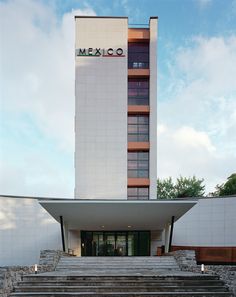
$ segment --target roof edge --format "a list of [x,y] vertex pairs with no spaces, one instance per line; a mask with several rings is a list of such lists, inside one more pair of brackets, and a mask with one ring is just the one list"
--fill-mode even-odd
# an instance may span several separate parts
[[151,200],[87,200],[75,199],[71,200],[71,199],[58,200],[52,199],[54,200],[38,199],[39,203],[42,204],[49,204],[47,203],[54,204],[60,203],[75,204],[82,204],[86,203],[91,204],[97,204],[110,203],[115,204],[119,203],[134,204],[153,204],[151,203],[158,204],[197,204],[198,200],[190,199],[192,200],[175,200],[171,199],[169,200],[162,200],[164,199],[159,200],[155,199]]
[[83,16],[75,15],[74,18],[102,18],[117,19],[128,19],[128,17],[126,16]]

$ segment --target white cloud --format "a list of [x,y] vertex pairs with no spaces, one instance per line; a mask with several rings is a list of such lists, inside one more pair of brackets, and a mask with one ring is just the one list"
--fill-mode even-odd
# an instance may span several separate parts
[[167,99],[160,102],[159,107],[161,122],[182,126],[187,125],[194,126],[201,130],[207,131],[211,137],[215,137],[226,146],[236,140],[235,135],[230,132],[236,124],[235,112],[236,108],[236,86],[235,82],[236,72],[236,36],[228,38],[212,38],[206,39],[202,38],[195,38],[193,43],[186,47],[177,50],[170,69],[172,85],[170,89],[161,90],[159,97]]
[[235,156],[227,155],[222,156],[217,152],[208,135],[204,132],[195,130],[194,128],[190,127],[173,128],[165,126],[164,133],[158,134],[158,177],[163,178],[171,176],[175,178],[181,175],[186,177],[195,175],[199,178],[204,178],[206,186],[206,194],[213,191],[217,183],[223,183],[230,174],[235,171],[235,164],[236,159]]
[[183,149],[187,147],[192,148],[202,148],[209,152],[213,152],[215,149],[210,140],[206,132],[197,131],[195,130],[191,127],[181,127],[181,128],[177,130],[173,136],[175,141],[180,144],[178,145],[183,148]]
[[200,9],[204,9],[211,5],[212,4],[212,0],[196,0],[197,4],[200,8]]
[[25,153],[19,152],[20,157],[18,158],[18,162],[14,162],[9,158],[4,159],[1,165],[0,184],[1,194],[43,197],[52,197],[59,198],[63,197],[68,198],[73,198],[73,191],[74,179],[69,166],[64,166],[59,160],[55,161],[52,157],[40,152],[29,152]]
[[74,141],[74,15],[96,15],[92,8],[87,7],[66,13],[60,19],[56,13],[55,7],[41,1],[23,0],[0,1],[1,70],[0,75],[1,103],[1,127],[7,136],[1,138],[2,142],[0,155],[1,159],[0,182],[1,194],[65,197],[73,197],[74,173],[73,163]]
[[126,16],[129,16],[129,22],[130,24],[134,24],[134,22],[140,19],[142,15],[142,11],[140,9],[138,5],[135,5],[135,7],[129,3],[129,0],[122,0],[117,2],[120,4],[124,11],[124,14],[125,12]]
[[0,4],[1,34],[2,38],[1,42],[2,70],[0,78],[5,111],[14,111],[31,114],[35,119],[39,127],[47,135],[56,139],[64,150],[73,151],[74,88],[74,15],[95,15],[95,13],[91,8],[79,9],[63,15],[62,20],[59,20],[53,8],[38,1],[28,1],[30,0],[18,1],[14,1],[3,2]]
[[161,100],[158,107],[158,118],[161,125],[165,127],[165,133],[158,134],[158,176],[165,176],[190,175],[197,174],[200,178],[204,177],[208,185],[207,189],[212,191],[215,185],[224,181],[236,168],[236,91],[235,76],[236,78],[236,36],[229,37],[218,37],[211,38],[195,37],[187,46],[177,49],[174,55],[170,58],[169,71],[172,83],[171,87],[161,91],[158,98],[164,98],[167,100]]

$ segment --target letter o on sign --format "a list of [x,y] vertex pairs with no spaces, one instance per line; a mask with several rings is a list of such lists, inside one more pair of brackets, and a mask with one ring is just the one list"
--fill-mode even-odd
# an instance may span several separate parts
[[107,51],[108,56],[109,55],[113,55],[113,49],[111,48],[110,47]]
[[116,54],[120,56],[121,55],[123,55],[123,49],[122,48],[118,48],[116,51]]

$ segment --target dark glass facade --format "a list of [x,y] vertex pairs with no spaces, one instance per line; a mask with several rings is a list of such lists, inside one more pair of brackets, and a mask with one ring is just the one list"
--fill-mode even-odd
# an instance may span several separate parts
[[148,142],[149,140],[149,116],[147,115],[129,115],[128,118],[128,141],[131,142]]
[[128,178],[149,178],[149,152],[137,151],[139,152],[128,152]]
[[149,198],[149,188],[147,187],[128,187],[128,200],[148,200]]
[[149,105],[149,79],[147,78],[129,78],[128,81],[128,105]]
[[81,231],[81,255],[84,256],[150,256],[150,231]]
[[131,69],[148,69],[149,67],[149,43],[147,42],[129,42],[128,45],[128,68]]

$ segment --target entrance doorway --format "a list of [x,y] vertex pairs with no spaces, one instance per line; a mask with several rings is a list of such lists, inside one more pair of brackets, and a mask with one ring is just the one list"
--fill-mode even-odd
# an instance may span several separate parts
[[150,256],[150,231],[102,231],[104,232],[96,231],[81,231],[81,255],[84,256]]

